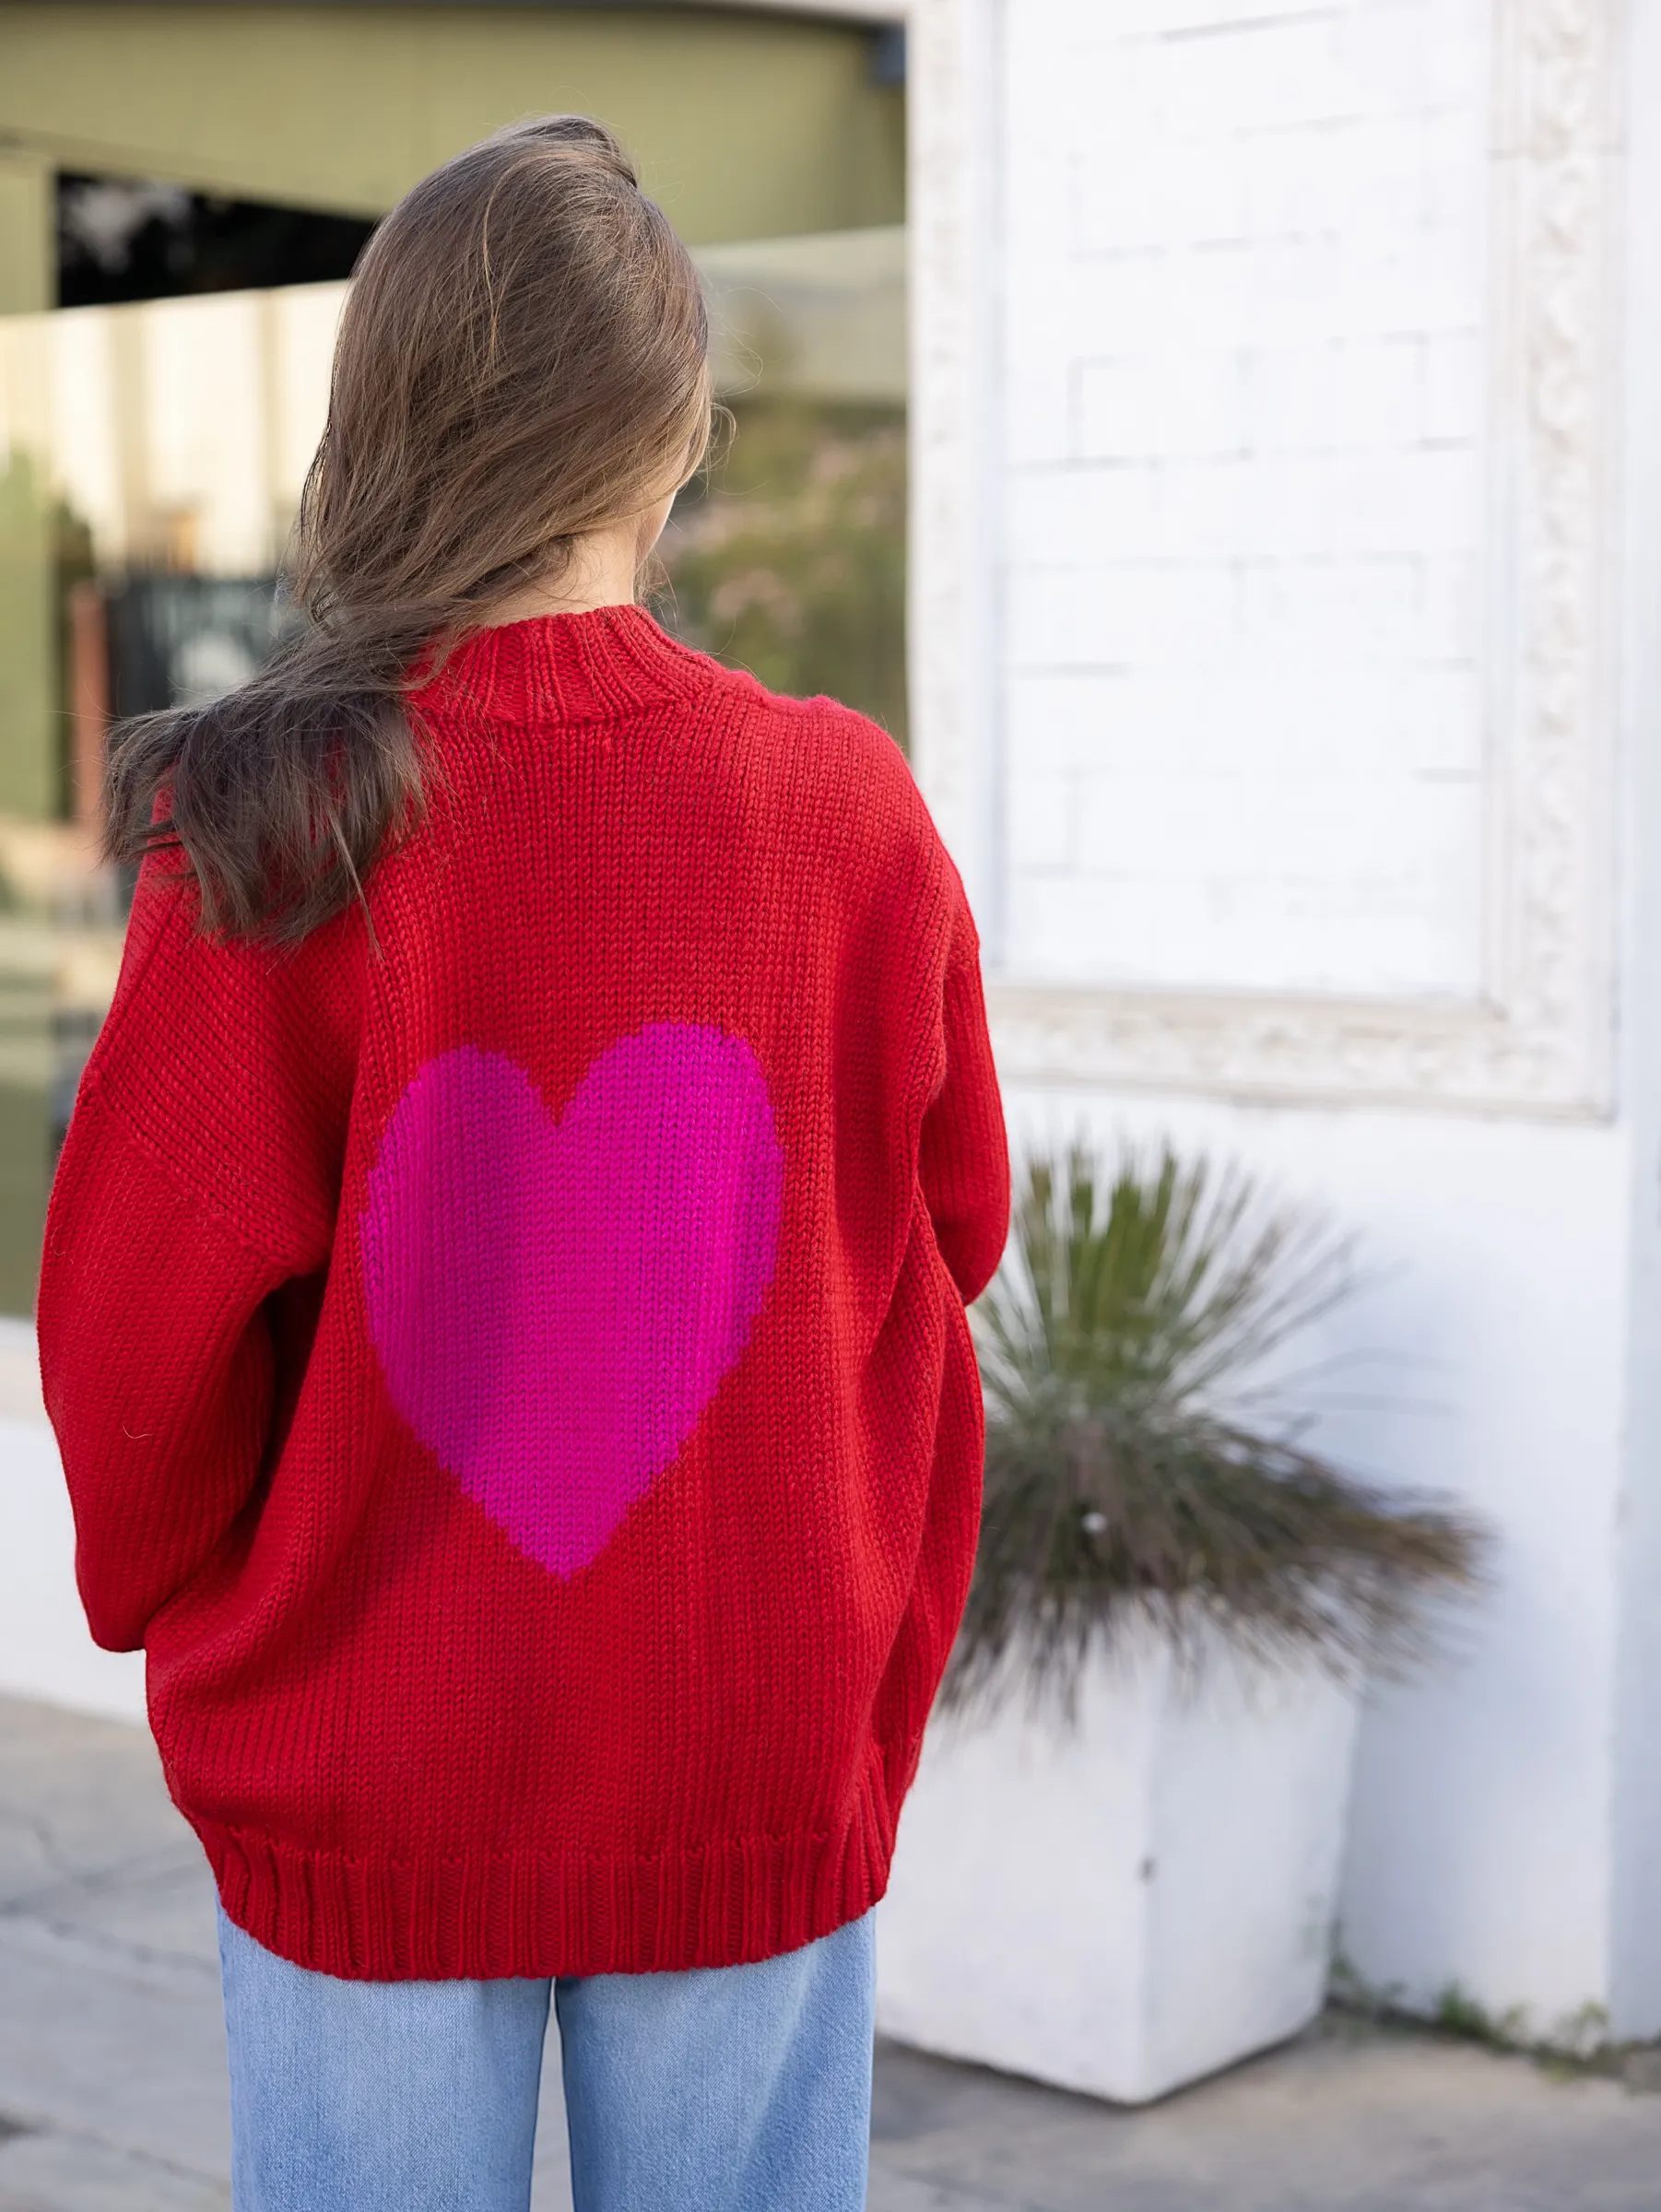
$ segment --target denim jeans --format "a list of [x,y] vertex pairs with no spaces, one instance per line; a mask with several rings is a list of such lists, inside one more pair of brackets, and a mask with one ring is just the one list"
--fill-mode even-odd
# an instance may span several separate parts
[[265,1950],[220,1914],[220,1947],[230,2060],[234,2212],[526,2212],[543,2045],[551,1993],[560,2025],[575,2212],[859,2212],[866,2200],[875,1988],[871,1915],[802,1949],[756,1964],[686,1972],[545,1980],[365,1983],[302,1970]]

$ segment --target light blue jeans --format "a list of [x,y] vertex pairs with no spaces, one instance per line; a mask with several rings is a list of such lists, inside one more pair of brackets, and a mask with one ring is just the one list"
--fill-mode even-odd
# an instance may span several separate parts
[[875,1971],[871,1915],[807,1947],[757,1964],[688,1972],[546,1980],[376,1983],[347,1981],[301,1969],[266,1951],[220,1913],[220,1947],[230,2061],[234,2212],[526,2212],[543,2045],[551,1992],[560,2027],[575,2212],[859,2212],[865,2202],[868,2149]]

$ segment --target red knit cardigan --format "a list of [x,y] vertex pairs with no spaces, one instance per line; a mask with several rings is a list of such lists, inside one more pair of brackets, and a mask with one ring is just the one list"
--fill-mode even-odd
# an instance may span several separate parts
[[146,864],[115,1001],[81,1087],[50,1208],[39,1310],[43,1379],[76,1511],[79,1589],[101,1644],[147,1650],[149,1706],[171,1794],[205,1844],[229,1915],[266,1947],[309,1968],[374,1980],[669,1970],[754,1960],[825,1935],[876,1901],[972,1563],[982,1458],[982,1405],[964,1311],[995,1270],[1007,1229],[1007,1162],[972,924],[960,883],[891,740],[830,701],[790,702],[676,644],[632,607],[490,629],[464,645],[417,701],[430,749],[429,813],[350,911],[289,952],[204,938],[176,859]]

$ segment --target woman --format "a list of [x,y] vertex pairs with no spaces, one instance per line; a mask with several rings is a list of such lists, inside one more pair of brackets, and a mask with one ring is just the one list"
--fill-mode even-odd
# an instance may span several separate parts
[[676,644],[635,604],[636,579],[710,432],[705,317],[692,265],[607,132],[577,117],[519,125],[448,162],[392,211],[367,250],[342,320],[327,426],[300,513],[294,593],[310,621],[241,691],[126,731],[111,773],[111,852],[144,862],[118,994],[82,1084],[51,1208],[39,1311],[44,1376],[77,1514],[80,1590],[100,1642],[147,1651],[150,1711],[171,1792],[204,1843],[219,1888],[239,2212],[501,2212],[526,2205],[543,2030],[557,2004],[579,2212],[826,2212],[864,2203],[873,1983],[870,1921],[972,1562],[981,1457],[980,1394],[963,1311],[996,1265],[1007,1221],[1007,1165],[969,910],[901,758],[882,732],[830,701],[790,702]]

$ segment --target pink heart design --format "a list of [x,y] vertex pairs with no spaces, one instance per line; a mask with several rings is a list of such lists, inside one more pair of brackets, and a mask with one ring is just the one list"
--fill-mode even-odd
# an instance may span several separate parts
[[746,1345],[776,1265],[783,1161],[764,1078],[748,1045],[715,1028],[666,1022],[619,1040],[592,1063],[559,1120],[551,1119],[529,1077],[507,1056],[465,1046],[429,1061],[404,1090],[379,1145],[361,1221],[361,1253],[371,1329],[394,1402],[420,1441],[523,1552],[560,1576],[573,1573],[598,1555],[626,1512],[674,1459]]

